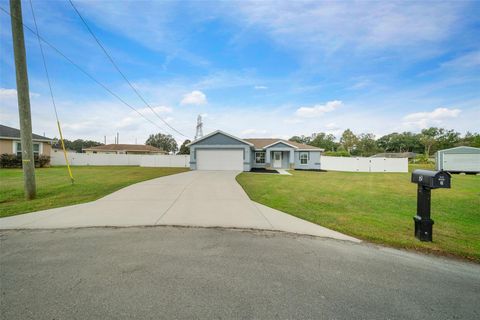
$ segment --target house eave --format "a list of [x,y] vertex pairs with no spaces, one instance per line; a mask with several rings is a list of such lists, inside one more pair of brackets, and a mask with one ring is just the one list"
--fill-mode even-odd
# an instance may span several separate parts
[[279,140],[275,142],[263,147],[265,149],[266,149],[279,143],[282,143],[291,147],[295,149],[299,149],[299,148],[284,141],[280,140]]
[[245,144],[253,147],[254,145],[251,143],[239,138],[225,132],[221,130],[217,130],[204,136],[196,140],[195,140],[185,146],[189,147],[194,144],[195,144],[212,136],[219,133],[236,140],[241,142]]
[[[19,141],[22,139],[19,137],[8,137],[0,136],[0,140],[15,140]],[[32,138],[32,141],[39,142],[51,142],[54,140],[52,139],[44,139]]]

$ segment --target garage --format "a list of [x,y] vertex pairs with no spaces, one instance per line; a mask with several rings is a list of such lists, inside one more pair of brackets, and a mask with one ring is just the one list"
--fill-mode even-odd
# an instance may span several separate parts
[[455,147],[455,148],[440,150],[436,153],[436,170],[444,170],[450,172],[479,173],[480,171],[480,148],[477,148],[465,146]]
[[196,156],[197,170],[222,170],[243,171],[243,159],[244,149],[204,149],[196,148]]

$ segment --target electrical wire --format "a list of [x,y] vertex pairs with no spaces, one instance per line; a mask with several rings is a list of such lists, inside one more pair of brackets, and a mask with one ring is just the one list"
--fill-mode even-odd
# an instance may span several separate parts
[[146,100],[140,93],[132,84],[128,79],[125,74],[121,71],[118,65],[113,58],[99,40],[84,18],[74,4],[72,0],[69,0],[70,4],[81,20],[90,34],[105,54],[110,61],[114,67],[123,78],[130,87],[135,93],[152,112],[166,125],[171,129],[182,136],[187,138],[189,137],[183,134],[183,133],[176,129],[172,126],[159,115],[150,105]]
[[[26,24],[22,22],[23,27],[35,35],[43,42],[46,44],[61,56],[85,75],[101,87],[126,106],[135,112],[147,121],[156,127],[163,131],[164,129],[154,122],[148,118],[127,102],[117,94],[110,89],[104,84],[98,80],[96,78],[86,71],[71,59],[49,42],[41,36]],[[0,10],[11,17],[11,18],[18,19],[18,18],[14,16],[4,8],[0,6]]]
[[52,88],[45,57],[42,44],[39,37],[39,31],[34,10],[32,0],[29,0],[33,18],[36,32],[37,32],[37,37],[40,49],[47,81],[54,110],[61,142],[62,147],[68,171],[72,184],[74,183],[74,178],[70,166],[66,152],[63,136],[61,128],[57,110],[55,101]]

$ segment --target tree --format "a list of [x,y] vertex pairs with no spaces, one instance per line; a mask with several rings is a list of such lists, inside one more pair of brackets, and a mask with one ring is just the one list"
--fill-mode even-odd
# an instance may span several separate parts
[[424,147],[424,152],[425,156],[429,156],[433,147],[436,145],[438,138],[442,135],[443,135],[445,130],[441,128],[431,127],[430,128],[422,130],[420,136],[420,141]]
[[304,144],[310,144],[311,140],[311,137],[306,136],[302,135],[303,136],[294,136],[289,139],[289,141],[291,141]]
[[415,153],[423,152],[424,147],[420,141],[420,135],[410,132],[396,133],[397,132],[380,137],[377,141],[377,146],[385,152],[417,152]]
[[344,147],[347,152],[351,153],[352,151],[356,146],[358,142],[358,138],[357,137],[350,129],[346,129],[343,133],[341,138],[340,140],[340,144]]
[[[103,145],[102,143],[96,141],[79,139],[72,141],[65,139],[64,140],[65,148],[68,150],[73,150],[77,152],[78,153],[82,153],[84,148],[88,148],[96,146]],[[61,143],[59,139],[55,138],[52,147],[60,149],[61,148]]]
[[187,155],[190,154],[190,150],[188,146],[186,145],[192,142],[188,139],[184,141],[180,147],[178,154],[183,154]]
[[369,156],[373,155],[377,153],[378,149],[375,138],[375,135],[370,133],[359,134],[357,141],[357,144],[354,152],[356,155],[365,156]]
[[313,146],[325,149],[327,151],[334,151],[338,148],[338,144],[335,140],[335,136],[332,134],[328,134],[321,132],[320,133],[314,134],[312,135],[312,139],[309,144]]
[[457,145],[460,140],[460,133],[457,132],[453,130],[445,130],[442,135],[441,135],[437,138],[436,149],[435,151],[438,150],[446,149],[451,148]]
[[156,134],[151,134],[145,143],[146,145],[150,145],[161,149],[167,152],[171,152],[175,153],[178,149],[178,147],[177,143],[173,137],[169,134],[166,134],[158,133]]
[[475,133],[467,132],[463,138],[461,138],[457,145],[467,146],[476,147],[480,147],[480,135],[479,133]]

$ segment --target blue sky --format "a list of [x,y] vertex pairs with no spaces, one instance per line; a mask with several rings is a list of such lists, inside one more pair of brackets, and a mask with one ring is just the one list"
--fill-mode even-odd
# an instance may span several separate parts
[[[204,133],[220,129],[241,137],[287,137],[316,132],[329,132],[338,136],[347,127],[358,133],[373,133],[378,136],[395,131],[417,131],[429,126],[452,128],[460,132],[480,130],[480,3],[475,1],[433,2],[400,1],[307,2],[119,1],[78,1],[74,3],[128,78],[162,117],[186,136],[194,137],[197,114],[204,115]],[[65,136],[70,139],[81,138],[112,142],[117,130],[123,143],[144,142],[147,136],[160,130],[136,114],[91,81],[47,46],[46,56]],[[33,1],[41,35],[145,115],[181,142],[184,138],[164,126],[131,90],[105,57],[67,1]],[[53,137],[58,136],[36,36],[25,30],[34,132]],[[18,127],[10,18],[0,11],[0,123]],[[23,1],[24,24],[34,27],[29,1]],[[8,0],[0,0],[0,6],[9,10]]]

